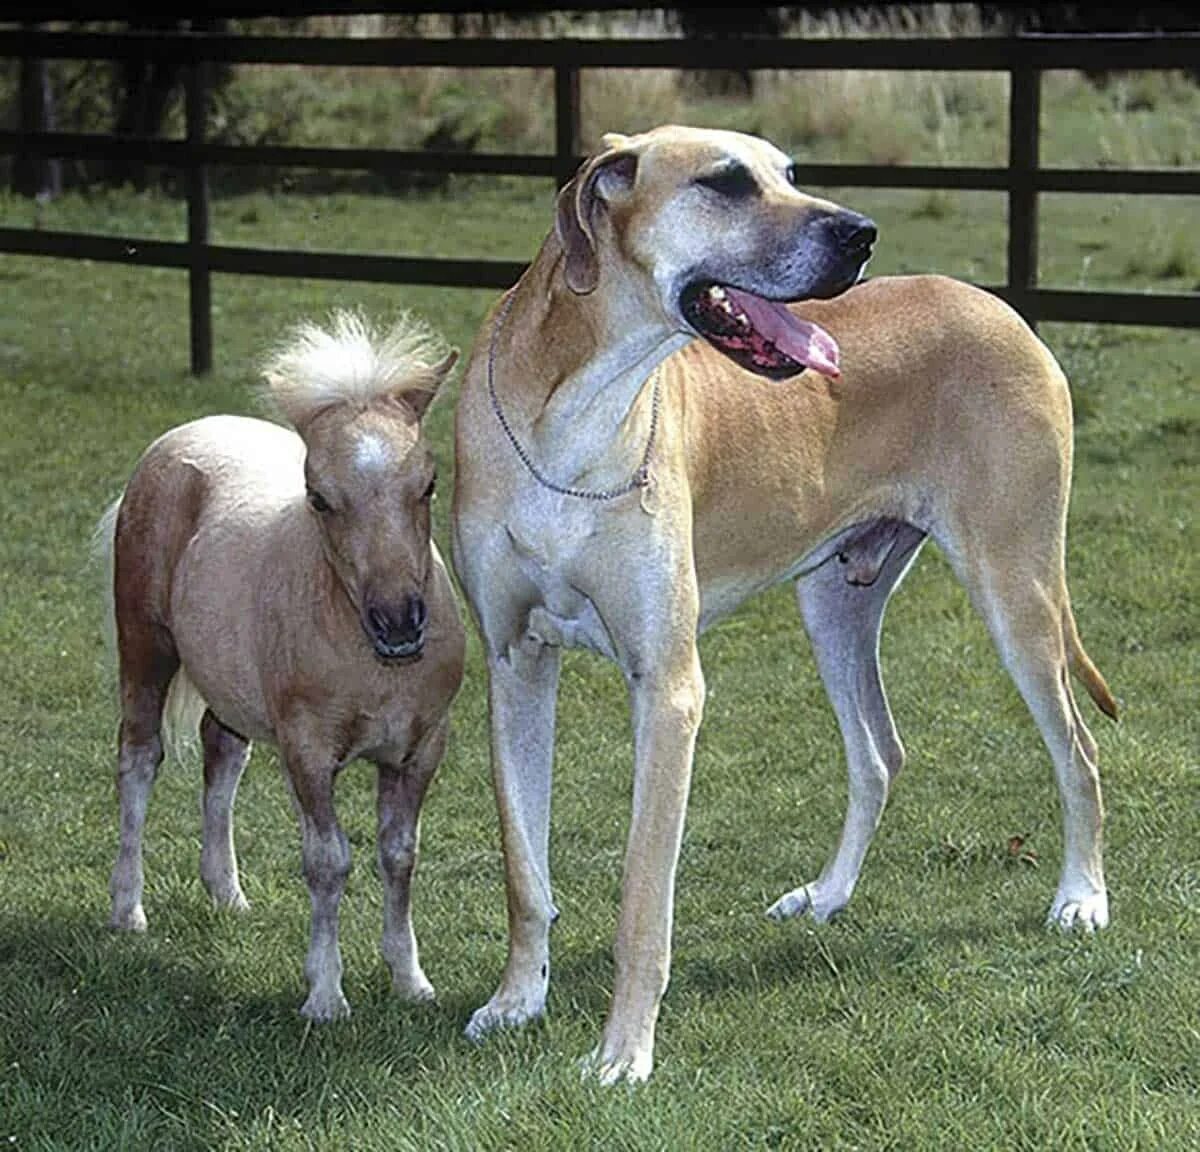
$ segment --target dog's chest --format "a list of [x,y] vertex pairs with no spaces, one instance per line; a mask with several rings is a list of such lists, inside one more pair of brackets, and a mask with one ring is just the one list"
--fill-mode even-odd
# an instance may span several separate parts
[[615,659],[615,650],[608,631],[588,592],[586,575],[590,561],[588,556],[595,544],[597,525],[595,510],[574,499],[539,491],[534,498],[518,503],[504,520],[511,558],[521,575],[538,589],[540,602],[530,609],[526,622],[526,634],[542,643],[569,648],[586,648]]

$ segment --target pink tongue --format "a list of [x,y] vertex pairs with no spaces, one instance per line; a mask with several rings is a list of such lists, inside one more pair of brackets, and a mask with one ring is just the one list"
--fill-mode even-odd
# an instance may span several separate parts
[[839,377],[839,348],[833,337],[819,326],[794,316],[785,304],[766,300],[744,291],[726,285],[725,290],[735,304],[747,314],[754,328],[778,349],[793,359],[831,378]]

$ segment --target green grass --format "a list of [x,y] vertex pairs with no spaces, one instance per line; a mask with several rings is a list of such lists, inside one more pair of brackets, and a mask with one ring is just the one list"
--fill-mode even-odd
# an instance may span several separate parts
[[[211,911],[198,879],[198,769],[165,765],[153,799],[146,845],[148,935],[135,939],[108,933],[106,884],[116,844],[112,681],[104,666],[97,578],[85,565],[89,530],[147,442],[166,427],[205,412],[247,410],[255,360],[288,322],[338,304],[416,308],[466,348],[493,294],[217,277],[214,287],[217,370],[209,380],[187,377],[186,278],[180,273],[6,257],[0,265],[0,651],[0,1145],[22,1149],[933,1148],[1185,1149],[1200,1143],[1200,734],[1196,711],[1200,333],[1048,326],[1045,335],[1071,374],[1079,419],[1068,567],[1084,640],[1125,707],[1120,727],[1087,713],[1102,746],[1114,926],[1097,939],[1066,938],[1042,928],[1061,857],[1057,805],[1048,757],[985,635],[939,555],[929,548],[890,611],[882,658],[909,759],[849,913],[834,926],[772,925],[761,913],[778,894],[816,873],[840,826],[845,788],[840,742],[786,588],[758,597],[701,643],[710,691],[680,869],[673,982],[662,1009],[655,1079],[637,1091],[604,1091],[579,1079],[576,1062],[599,1038],[612,982],[610,951],[630,793],[630,745],[624,686],[609,666],[572,654],[563,677],[552,855],[562,918],[554,933],[554,977],[546,1022],[475,1048],[460,1037],[469,1012],[491,993],[504,962],[505,925],[498,833],[488,778],[483,672],[473,637],[450,751],[428,800],[414,910],[426,969],[441,994],[438,1006],[415,1009],[391,1000],[380,955],[372,781],[362,765],[343,775],[338,804],[356,855],[341,922],[351,1022],[310,1031],[298,1017],[308,917],[295,825],[273,752],[256,750],[239,799],[237,840],[251,913],[240,919]],[[250,195],[217,202],[215,233],[224,240],[492,257],[528,256],[551,220],[548,190],[465,182],[454,195],[423,200]],[[883,237],[875,271],[935,269],[994,280],[1002,273],[1003,209],[994,197],[955,197],[932,213],[920,194],[842,195],[878,215]],[[1093,205],[1044,228],[1048,270],[1067,279],[1086,252],[1110,253],[1091,281],[1160,288],[1134,208],[1114,221]],[[45,225],[180,235],[182,207],[156,197],[108,194],[49,206]],[[435,408],[430,431],[447,474],[452,396]],[[27,207],[0,199],[0,219],[24,220]],[[1007,850],[1019,834],[1032,860]],[[435,506],[443,541],[448,500]]]

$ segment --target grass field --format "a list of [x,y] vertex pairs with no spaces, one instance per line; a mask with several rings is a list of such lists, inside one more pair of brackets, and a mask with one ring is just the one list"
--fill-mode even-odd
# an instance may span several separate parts
[[[1088,648],[1124,705],[1119,727],[1090,710],[1106,789],[1113,927],[1097,938],[1068,938],[1042,928],[1060,861],[1059,819],[1049,760],[979,621],[931,547],[895,600],[884,632],[884,671],[909,758],[850,910],[832,926],[768,923],[765,906],[819,869],[840,825],[845,787],[840,742],[786,588],[756,599],[702,640],[709,694],[680,869],[672,984],[663,1007],[654,1080],[634,1092],[580,1082],[577,1063],[599,1036],[611,986],[610,952],[630,794],[630,745],[624,688],[613,668],[572,654],[563,675],[552,853],[560,909],[548,1019],[525,1032],[470,1046],[460,1029],[497,982],[506,946],[498,831],[488,777],[482,667],[473,637],[450,750],[426,807],[414,911],[426,969],[441,995],[436,1008],[393,1002],[378,949],[380,894],[373,867],[374,783],[363,765],[346,770],[338,803],[356,858],[342,914],[349,1024],[310,1030],[298,1016],[308,919],[296,828],[272,751],[257,749],[239,795],[237,841],[251,912],[240,918],[211,911],[198,879],[198,768],[165,764],[151,805],[146,857],[148,935],[118,938],[104,927],[116,831],[113,682],[104,665],[98,576],[87,567],[88,533],[147,442],[168,426],[207,412],[246,411],[256,358],[289,321],[352,302],[381,314],[411,306],[468,347],[491,293],[216,278],[217,371],[206,381],[187,377],[186,279],[179,273],[5,257],[0,262],[0,652],[0,1145],[21,1149],[666,1149],[809,1148],[1184,1149],[1200,1146],[1200,609],[1200,532],[1200,333],[1049,325],[1043,333],[1072,376],[1077,415],[1077,459],[1068,556],[1075,610]],[[213,229],[220,240],[516,258],[528,256],[551,220],[547,188],[471,181],[433,199],[251,194],[217,201]],[[1044,229],[1044,281],[1188,291],[1198,279],[1193,247],[1178,260],[1151,259],[1159,229],[1167,255],[1185,221],[1134,202],[1051,202]],[[992,281],[1002,276],[1003,210],[997,199],[841,194],[878,217],[882,236],[875,273],[929,268]],[[162,197],[107,193],[47,206],[43,225],[178,237],[183,207]],[[429,422],[448,479],[451,396]],[[28,206],[0,198],[4,223],[27,222]],[[443,541],[448,499],[434,506]]]

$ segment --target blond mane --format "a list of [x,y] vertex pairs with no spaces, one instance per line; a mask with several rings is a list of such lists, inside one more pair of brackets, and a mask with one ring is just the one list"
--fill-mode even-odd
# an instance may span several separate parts
[[445,368],[446,344],[427,323],[405,312],[390,328],[380,329],[358,311],[334,310],[326,327],[310,321],[295,325],[263,365],[263,398],[289,423],[299,426],[321,409],[340,403],[367,404],[382,395],[434,390]]

